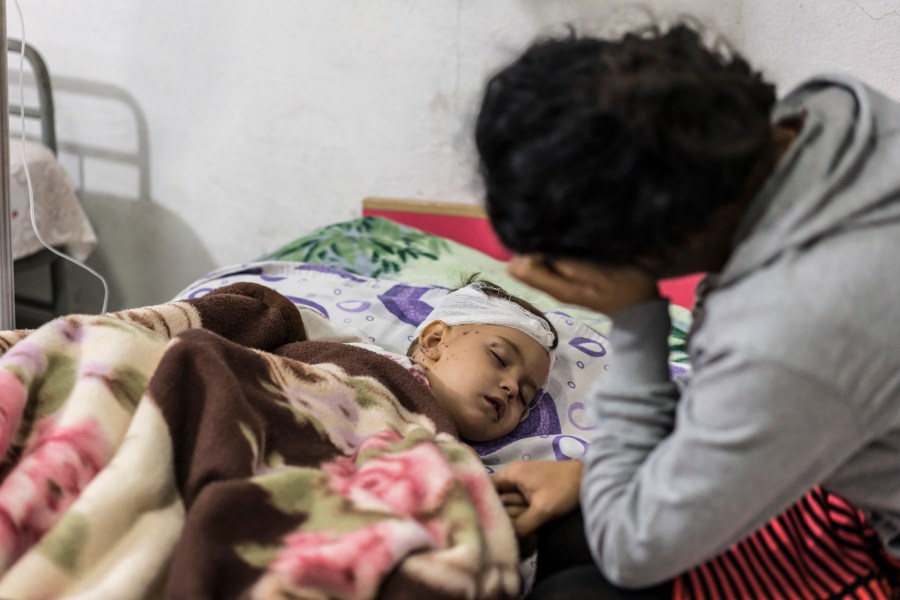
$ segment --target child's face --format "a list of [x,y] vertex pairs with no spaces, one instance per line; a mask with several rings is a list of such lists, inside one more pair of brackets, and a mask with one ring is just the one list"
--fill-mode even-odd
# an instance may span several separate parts
[[474,441],[487,441],[501,437],[513,430],[549,374],[550,359],[546,350],[532,338],[518,330],[502,326],[484,324],[447,326],[439,321],[425,328],[420,337],[420,349],[424,358],[419,362],[424,366],[433,391],[438,401],[450,415],[463,439]]

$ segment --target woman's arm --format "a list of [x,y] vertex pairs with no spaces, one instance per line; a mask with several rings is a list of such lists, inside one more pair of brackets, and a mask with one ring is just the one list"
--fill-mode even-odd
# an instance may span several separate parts
[[[816,374],[792,365],[789,354],[771,355],[772,344],[764,334],[784,342],[792,333],[783,329],[775,332],[767,323],[749,322],[750,316],[729,334],[708,339],[695,359],[691,382],[680,396],[668,373],[666,338],[671,325],[664,302],[649,302],[615,313],[611,342],[616,358],[611,379],[595,386],[589,407],[597,424],[587,456],[581,498],[588,539],[595,561],[611,582],[628,587],[643,587],[667,580],[715,556],[753,532],[819,482],[824,481],[867,440],[846,396]],[[744,343],[748,335],[744,329],[755,331],[754,345]]]

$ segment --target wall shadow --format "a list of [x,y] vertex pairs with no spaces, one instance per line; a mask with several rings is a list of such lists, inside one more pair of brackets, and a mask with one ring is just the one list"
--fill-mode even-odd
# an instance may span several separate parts
[[[135,99],[125,90],[111,84],[55,75],[52,79],[58,118],[58,145],[60,162],[72,173],[77,193],[97,234],[98,247],[86,262],[106,277],[110,288],[109,311],[167,302],[187,284],[214,267],[213,260],[190,225],[179,214],[154,202],[151,186],[151,157],[148,127],[143,111]],[[70,301],[75,313],[80,306],[87,312],[95,312],[102,301],[102,286],[88,274],[71,265]],[[95,130],[107,128],[106,135],[95,135]]]

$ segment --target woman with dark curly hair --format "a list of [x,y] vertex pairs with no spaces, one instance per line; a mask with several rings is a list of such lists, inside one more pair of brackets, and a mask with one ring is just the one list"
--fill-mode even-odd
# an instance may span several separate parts
[[[653,28],[612,40],[573,36],[537,42],[488,82],[477,123],[476,137],[490,218],[501,240],[519,255],[510,263],[510,273],[561,300],[610,315],[615,356],[613,378],[594,390],[590,407],[598,425],[583,467],[552,463],[511,466],[494,477],[498,489],[526,499],[515,512],[518,532],[525,536],[579,503],[571,482],[581,481],[580,498],[588,544],[596,564],[611,583],[632,589],[690,577],[704,596],[819,597],[849,593],[860,572],[843,563],[839,540],[799,549],[800,559],[768,562],[798,518],[775,520],[807,493],[819,493],[823,504],[808,504],[810,521],[853,512],[841,497],[862,509],[860,530],[873,531],[874,549],[854,548],[880,565],[900,564],[900,152],[900,105],[853,78],[834,75],[813,77],[779,101],[774,88],[735,51],[705,41],[697,27],[680,24],[665,30]],[[709,273],[699,291],[689,346],[693,369],[691,379],[676,387],[667,367],[668,302],[658,294],[658,280],[698,272]]]

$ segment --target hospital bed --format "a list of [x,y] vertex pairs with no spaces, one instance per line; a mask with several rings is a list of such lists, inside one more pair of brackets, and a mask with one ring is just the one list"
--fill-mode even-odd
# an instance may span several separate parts
[[[25,107],[19,107],[18,68],[22,43],[11,38],[7,44],[12,75],[10,79],[10,106],[12,138],[10,142],[10,229],[16,286],[15,307],[17,327],[33,327],[67,312],[67,281],[65,261],[43,247],[33,229],[25,168],[27,164],[35,202],[35,223],[44,240],[50,245],[66,252],[78,260],[85,260],[97,243],[96,235],[78,198],[71,178],[58,159],[53,91],[48,69],[41,55],[32,47],[26,44],[24,52],[26,74]],[[20,110],[24,110],[26,138],[23,145],[20,135]]]
[[[211,305],[237,303],[238,315],[217,315],[217,335],[258,335],[253,309],[271,316],[270,297],[243,296],[233,290],[274,290],[318,325],[403,353],[429,307],[473,271],[535,304],[559,330],[560,342],[549,380],[531,412],[515,431],[499,440],[471,445],[489,473],[514,460],[577,460],[585,454],[593,425],[587,410],[588,390],[608,378],[614,354],[606,338],[610,324],[606,317],[560,303],[507,277],[503,261],[509,255],[496,241],[480,207],[438,201],[370,198],[363,201],[362,217],[303,232],[262,256],[200,276],[167,304],[123,312],[107,317],[73,317],[58,320],[33,332],[0,332],[0,405],[8,416],[18,401],[21,411],[0,430],[5,453],[0,498],[0,596],[12,598],[70,597],[156,598],[194,578],[212,585],[184,597],[333,597],[423,597],[396,587],[396,570],[382,571],[380,547],[364,546],[372,540],[353,537],[351,545],[339,545],[341,528],[351,531],[359,514],[332,523],[321,513],[315,514],[331,528],[316,532],[317,547],[309,548],[305,537],[286,536],[286,546],[252,537],[273,524],[257,520],[259,510],[303,504],[303,487],[277,483],[303,474],[276,453],[266,453],[267,440],[226,410],[220,415],[195,403],[204,390],[176,391],[176,399],[215,426],[214,444],[206,447],[180,430],[165,429],[174,417],[160,413],[149,390],[172,389],[171,381],[154,381],[156,362],[179,343],[166,344],[175,333],[210,327],[202,315]],[[236,439],[246,445],[253,477],[207,475],[218,489],[266,480],[270,496],[255,504],[247,500],[260,490],[251,486],[199,525],[191,520],[197,504],[181,486],[196,463],[223,453]],[[693,280],[671,287],[670,369],[677,377],[689,374],[687,347]],[[861,556],[872,539],[862,515],[815,490],[806,508],[796,508],[790,519],[803,519],[809,511],[841,515],[841,534],[860,541],[853,549]],[[454,582],[474,582],[469,590],[454,588],[445,597],[429,588],[428,598],[479,597],[479,589],[512,590],[508,572],[488,569],[478,573],[446,571],[449,590]],[[707,573],[728,568],[727,560],[702,567],[678,579],[679,597],[728,597],[732,590],[709,590]],[[439,563],[426,562],[434,548],[400,556],[407,574],[440,580],[446,566],[464,564],[460,555]],[[858,568],[859,590],[874,598],[885,589],[888,567],[874,558]],[[36,170],[54,170],[52,130],[52,101],[33,117],[42,125],[42,160]],[[457,525],[493,514],[478,515],[478,501],[452,507],[465,513]],[[53,244],[83,245],[87,252],[95,241],[82,231],[79,238],[53,239]],[[517,568],[526,582],[540,557],[525,556]],[[16,269],[39,265],[40,252],[24,251]],[[58,312],[62,281],[56,281],[46,313]],[[218,537],[247,530],[244,543],[228,545]],[[489,491],[468,489],[471,499],[489,499]],[[444,536],[443,521],[421,521]],[[285,577],[299,585],[278,596]],[[197,538],[208,544],[184,549],[184,540]],[[376,439],[369,451],[383,451],[390,443]],[[307,563],[317,567],[314,576],[298,574]],[[357,577],[351,581],[326,577],[322,573]],[[482,540],[484,556],[491,556],[490,540]],[[224,435],[219,427],[235,426],[236,434]],[[19,395],[24,380],[34,394]],[[50,258],[41,265],[52,270],[59,266]],[[393,490],[412,483],[402,476]],[[797,548],[811,541],[797,534]],[[350,563],[337,560],[344,555],[359,557]],[[428,481],[428,469],[412,469]],[[81,334],[99,337],[93,346]],[[370,455],[353,455],[360,465]],[[238,563],[241,569],[215,568]],[[100,396],[111,404],[101,410]]]

